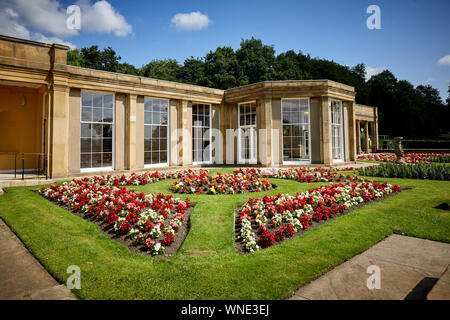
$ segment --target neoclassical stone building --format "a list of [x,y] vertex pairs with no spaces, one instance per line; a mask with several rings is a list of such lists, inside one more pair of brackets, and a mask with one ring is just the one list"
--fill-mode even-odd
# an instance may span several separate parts
[[[57,44],[52,45],[4,36],[0,36],[0,170],[12,170],[15,164],[7,154],[26,155],[25,168],[36,168],[35,154],[53,178],[95,172],[131,170],[159,167],[254,164],[264,166],[319,164],[329,165],[354,161],[362,146],[369,151],[369,134],[373,151],[377,150],[378,124],[377,108],[355,104],[355,91],[353,87],[327,80],[295,81],[268,81],[226,90],[222,90],[70,66],[65,63],[68,47]],[[365,131],[365,141],[361,143],[360,129]]]

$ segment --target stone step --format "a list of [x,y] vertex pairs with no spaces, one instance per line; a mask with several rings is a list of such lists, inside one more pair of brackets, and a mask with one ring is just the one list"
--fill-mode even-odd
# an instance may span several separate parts
[[441,276],[430,292],[429,292],[427,296],[427,300],[450,300],[450,265],[448,265],[446,270]]

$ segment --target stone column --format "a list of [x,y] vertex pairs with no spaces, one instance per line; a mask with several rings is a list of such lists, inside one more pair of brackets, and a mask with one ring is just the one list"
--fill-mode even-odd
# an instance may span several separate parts
[[357,127],[358,122],[355,119],[355,111],[354,104],[356,104],[352,101],[348,101],[348,109],[349,141],[350,141],[349,146],[349,155],[350,161],[355,161],[357,157],[358,143],[359,134],[358,125]]
[[68,161],[69,113],[69,87],[59,84],[54,83],[49,92],[51,105],[49,125],[50,123],[49,156],[49,174],[52,178],[59,177],[63,177],[68,175]]
[[368,121],[365,121],[364,124],[365,140],[365,153],[370,153],[369,146],[369,128]]
[[[283,158],[282,153],[283,140],[282,135],[282,130],[281,107],[281,98],[272,99],[272,156],[272,162],[273,166],[279,166],[282,162]],[[310,145],[310,153],[312,147]]]
[[144,169],[144,134],[145,130],[144,121],[145,114],[144,109],[144,96],[137,96],[136,103],[136,160],[136,169]]
[[361,128],[360,121],[355,121],[356,125],[355,131],[356,135],[356,140],[357,154],[361,154],[362,153],[361,144]]
[[258,114],[260,116],[260,120],[257,119],[258,141],[258,159],[260,163],[264,166],[273,166],[272,155],[272,117],[272,98],[266,98],[259,101],[261,110]]
[[333,161],[332,154],[332,131],[331,127],[332,123],[331,106],[331,101],[329,96],[323,96],[322,99],[321,113],[322,115],[322,145],[323,165],[332,165]]
[[170,138],[169,147],[169,166],[175,166],[182,165],[179,158],[179,154],[180,150],[178,150],[178,118],[179,100],[170,100],[169,105],[169,140]]
[[378,108],[376,107],[374,107],[374,120],[375,118],[373,125],[374,130],[373,131],[373,141],[372,143],[374,147],[375,152],[377,152],[379,147],[378,144],[379,140],[378,135]]
[[69,127],[68,146],[69,144],[68,153],[68,173],[79,173],[81,165],[81,124],[81,112],[80,108],[81,102],[81,90],[76,88],[71,88],[69,95]]
[[132,170],[136,169],[136,107],[137,95],[133,94],[128,94],[127,97],[127,133],[126,137],[127,163],[126,165],[127,169]]
[[114,113],[115,111],[114,124],[114,133],[115,137],[114,146],[114,170],[124,170],[126,167],[126,145],[125,140],[126,134],[125,130],[126,124],[127,119],[125,117],[127,105],[127,97],[125,94],[117,93],[115,96]]
[[179,106],[179,126],[182,130],[182,134],[180,138],[181,148],[180,156],[182,160],[182,165],[185,166],[192,165],[193,160],[192,149],[192,103],[185,100],[181,100]]

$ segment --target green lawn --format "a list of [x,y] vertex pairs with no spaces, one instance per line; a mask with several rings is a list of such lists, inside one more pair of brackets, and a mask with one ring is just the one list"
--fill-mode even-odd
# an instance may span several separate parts
[[[240,205],[249,198],[269,194],[302,192],[316,187],[323,183],[308,184],[285,180],[268,179],[279,187],[273,191],[238,195],[188,195],[195,205],[191,218],[191,230],[179,252],[170,259],[158,259],[132,253],[125,247],[102,234],[94,224],[80,218],[48,201],[33,192],[38,187],[24,187],[6,188],[6,194],[0,196],[0,215],[52,275],[61,282],[65,282],[68,276],[66,270],[69,265],[78,265],[81,269],[81,289],[75,292],[81,299],[283,299],[297,288],[373,245],[393,233],[402,234],[439,241],[450,242],[450,212],[433,208],[444,202],[450,202],[450,181],[384,179],[390,182],[413,188],[381,202],[376,202],[338,218],[284,243],[252,254],[237,255],[234,248],[233,213],[235,206]],[[142,192],[166,193],[173,180],[131,188]],[[220,172],[231,172],[221,168]]]

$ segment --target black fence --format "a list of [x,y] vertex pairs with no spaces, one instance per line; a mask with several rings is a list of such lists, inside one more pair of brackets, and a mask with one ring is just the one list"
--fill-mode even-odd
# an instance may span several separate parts
[[10,174],[14,173],[14,179],[18,178],[24,180],[26,176],[30,174],[33,176],[44,177],[48,180],[48,171],[47,160],[48,158],[46,154],[42,153],[26,153],[4,152],[0,152],[0,162],[3,168],[1,172],[5,173]]

